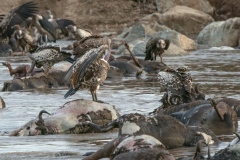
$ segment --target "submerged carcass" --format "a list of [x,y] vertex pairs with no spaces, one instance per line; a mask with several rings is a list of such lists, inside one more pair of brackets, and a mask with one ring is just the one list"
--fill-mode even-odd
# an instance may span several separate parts
[[[15,136],[31,136],[45,134],[57,134],[62,133],[66,134],[71,133],[77,134],[82,133],[96,132],[96,130],[92,130],[87,126],[82,125],[83,122],[88,121],[101,125],[108,123],[114,120],[119,117],[119,114],[112,105],[106,103],[102,103],[86,100],[79,99],[68,102],[55,112],[56,113],[50,114],[45,111],[40,111],[38,118],[34,119],[27,123],[23,126],[16,130],[10,133],[10,135]],[[46,118],[42,118],[43,113],[49,114]]]

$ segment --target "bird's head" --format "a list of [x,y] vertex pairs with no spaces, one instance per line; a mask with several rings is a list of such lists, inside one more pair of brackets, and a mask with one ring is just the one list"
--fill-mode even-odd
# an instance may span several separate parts
[[11,27],[12,29],[19,30],[20,28],[20,26],[19,25],[15,25]]
[[161,39],[159,39],[157,43],[157,47],[160,48],[164,49],[166,46],[165,40]]
[[77,30],[77,27],[72,25],[68,25],[66,28],[69,32],[73,32]]

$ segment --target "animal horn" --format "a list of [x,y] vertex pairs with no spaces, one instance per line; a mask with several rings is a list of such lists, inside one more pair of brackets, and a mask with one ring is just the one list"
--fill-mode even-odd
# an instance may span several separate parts
[[210,98],[209,101],[210,103],[214,108],[217,114],[222,121],[224,121],[224,117],[222,116],[221,115],[219,112],[217,108],[217,102],[214,100]]
[[131,56],[133,59],[133,60],[138,67],[142,68],[142,67],[137,59],[130,49],[129,45],[128,44],[125,40],[124,43],[124,44],[126,48],[129,52]]
[[238,138],[239,139],[238,143],[240,140],[240,135],[238,133],[234,132],[233,132]]
[[38,116],[39,120],[42,121],[43,121],[42,116],[43,113],[45,113],[49,115],[51,114],[47,112],[48,111],[43,110],[41,111],[40,112]]

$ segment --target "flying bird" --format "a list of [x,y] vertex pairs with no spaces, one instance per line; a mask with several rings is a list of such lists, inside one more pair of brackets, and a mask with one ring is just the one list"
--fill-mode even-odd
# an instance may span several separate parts
[[146,54],[145,59],[146,60],[156,61],[156,56],[159,55],[161,59],[161,64],[162,62],[162,54],[165,52],[163,51],[168,49],[170,44],[170,40],[166,39],[164,39],[156,37],[151,37],[153,38],[150,38],[146,45],[146,49],[145,54]]
[[26,20],[27,18],[32,16],[38,12],[38,8],[34,2],[28,2],[12,10],[5,15],[1,15],[0,18],[1,22],[0,23],[0,38],[10,38],[14,31],[11,27],[17,24],[20,24]]
[[[36,3],[32,2],[28,2],[28,3],[23,4],[20,6],[14,9],[13,9],[6,14],[4,15],[0,15],[0,41],[5,43],[9,42],[8,41],[9,38],[10,40],[12,33],[13,35],[14,29],[11,27],[18,24],[22,24],[27,18],[32,16],[38,12],[38,8]],[[0,47],[0,49],[5,49],[7,47]],[[6,51],[2,50],[1,52],[5,52]],[[3,45],[2,43],[1,45]]]
[[[66,83],[70,88],[70,90],[65,94],[64,98],[66,98],[74,94],[80,89],[88,89],[91,93],[93,101],[98,101],[97,96],[97,91],[99,88],[101,83],[103,83],[107,76],[108,71],[110,67],[107,61],[109,59],[110,55],[110,45],[102,45],[97,48],[94,48],[85,53],[84,55],[77,59],[69,69],[66,74],[65,78],[64,79]],[[109,44],[111,43],[109,39]]]
[[50,45],[48,46],[42,46],[38,48],[35,52],[31,54],[27,54],[32,61],[31,67],[29,71],[29,73],[33,73],[32,72],[35,66],[38,68],[43,67],[43,70],[47,76],[49,72],[49,71],[54,64],[61,61],[67,61],[72,62],[71,55],[72,57],[72,54],[68,52],[64,51],[63,52],[59,46],[54,46]]

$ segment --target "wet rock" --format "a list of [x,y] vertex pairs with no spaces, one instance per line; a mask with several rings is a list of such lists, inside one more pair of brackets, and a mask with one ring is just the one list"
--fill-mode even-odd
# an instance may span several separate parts
[[2,97],[0,95],[0,109],[2,109],[6,107],[5,103]]
[[169,9],[177,5],[185,6],[196,9],[197,10],[203,11],[205,13],[211,15],[213,15],[214,9],[207,0],[194,0],[196,1],[188,0],[167,0],[169,1],[162,0],[158,0],[156,1],[157,5],[158,12],[163,13],[167,12]]
[[225,46],[236,47],[240,46],[240,22],[240,18],[238,17],[234,18],[232,18],[225,21],[215,22],[212,23],[203,28],[203,29],[199,34],[197,38],[197,43],[201,45],[204,45],[208,47],[216,47]]
[[236,17],[240,17],[240,1],[232,0],[224,0],[220,1],[216,0],[208,0],[213,7],[215,8],[215,12],[213,16],[215,20],[226,20],[230,18]]
[[144,19],[155,19],[159,24],[163,24],[172,29],[185,35],[190,36],[194,36],[198,35],[201,30],[207,25],[214,21],[214,19],[209,15],[203,12],[184,6],[175,6],[163,14],[159,13],[154,13],[143,18]]
[[171,42],[173,44],[177,46],[186,51],[196,50],[197,49],[197,45],[196,44],[193,40],[182,34],[180,34],[180,33],[170,29],[169,30],[165,30],[162,32],[157,33],[156,36],[157,37],[161,37],[165,39],[169,39]]
[[[181,34],[176,32],[165,26],[159,25],[153,25],[155,26],[150,25],[146,25],[147,22],[142,23],[139,23],[135,25],[139,27],[132,27],[124,32],[128,32],[124,34],[131,36],[130,39],[127,35],[125,38],[121,38],[124,40],[125,39],[132,40],[128,42],[130,48],[136,56],[140,56],[145,57],[145,51],[146,45],[151,36],[159,37],[163,37],[162,36],[166,39],[168,39],[171,41],[173,40],[174,43],[170,43],[169,49],[164,52],[164,55],[185,55],[189,53],[184,50],[184,49],[188,50],[192,50],[196,49],[194,41]],[[127,55],[129,54],[127,50],[124,45],[123,45],[118,48],[116,54],[122,54]],[[165,34],[168,32],[174,33],[176,34]],[[149,32],[149,28],[151,28],[151,32]],[[141,28],[141,31],[139,31],[139,28]],[[143,30],[145,34],[144,36],[143,34]],[[177,38],[174,36],[178,35]],[[125,37],[121,35],[120,37]],[[133,35],[135,36],[133,38],[132,34]],[[139,34],[138,36],[135,34]],[[163,34],[160,33],[164,32],[163,33]]]

